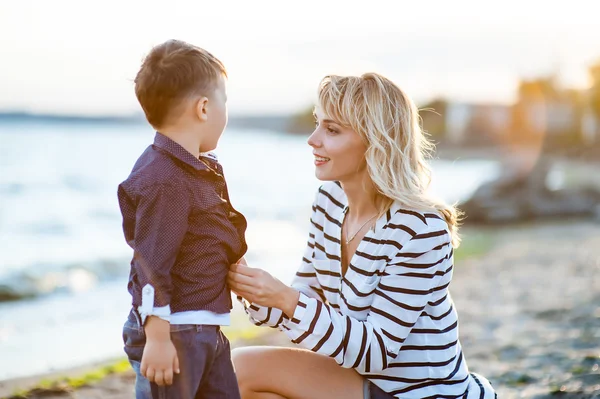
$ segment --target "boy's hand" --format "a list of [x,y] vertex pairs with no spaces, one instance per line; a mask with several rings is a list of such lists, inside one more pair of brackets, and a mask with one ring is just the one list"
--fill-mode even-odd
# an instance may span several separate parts
[[147,338],[143,353],[140,371],[150,382],[154,382],[158,385],[171,385],[173,382],[173,373],[179,374],[179,363],[176,350],[170,338],[170,323],[155,316],[150,316],[145,326],[145,330]]

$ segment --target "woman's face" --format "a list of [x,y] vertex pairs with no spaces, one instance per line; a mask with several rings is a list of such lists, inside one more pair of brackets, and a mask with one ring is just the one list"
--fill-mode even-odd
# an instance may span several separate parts
[[339,123],[325,116],[318,107],[315,111],[316,128],[309,138],[308,143],[313,149],[313,153],[315,157],[316,177],[322,181],[338,181],[342,182],[356,179],[361,174],[366,171],[366,164],[364,158],[367,147],[359,135],[355,131],[348,127],[343,126]]

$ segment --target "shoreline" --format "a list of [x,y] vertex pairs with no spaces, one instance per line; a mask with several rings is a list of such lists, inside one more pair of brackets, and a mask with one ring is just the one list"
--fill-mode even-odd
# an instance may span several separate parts
[[[558,394],[562,398],[596,398],[600,396],[600,222],[566,220],[543,223],[522,223],[516,226],[463,227],[464,245],[456,251],[454,276],[450,291],[459,313],[461,343],[470,369],[490,379],[502,399],[532,398],[539,399],[553,398]],[[71,390],[33,392],[29,398],[65,398],[130,398],[133,387],[132,371],[123,371]],[[235,313],[231,327],[225,332],[234,347],[249,345],[289,345],[284,335],[275,330],[251,326],[244,313]],[[0,397],[13,394],[16,389],[37,385],[45,379],[67,375],[74,378],[88,372],[94,365],[0,382]],[[95,367],[106,367],[106,363],[102,362]]]
[[80,378],[86,374],[95,373],[105,368],[121,364],[126,357],[121,358],[113,358],[98,362],[92,362],[86,365],[39,374],[0,381],[0,398],[10,397],[10,395],[14,395],[20,392],[29,391],[33,389],[47,385],[51,385],[55,382],[67,379],[76,378]]
[[[133,388],[135,377],[124,352],[123,356],[113,357],[77,366],[19,377],[0,380],[0,399],[13,398],[37,398],[38,394],[45,398],[50,397],[64,397],[76,391],[99,385],[102,386],[105,380],[111,380],[110,385],[124,385],[117,390]],[[235,302],[231,315],[232,325],[223,327],[223,331],[230,341],[232,348],[242,346],[272,344],[283,346],[288,344],[283,334],[279,334],[277,330],[256,327],[249,322],[239,303]],[[129,392],[124,398],[132,397]],[[99,399],[105,396],[98,396]]]

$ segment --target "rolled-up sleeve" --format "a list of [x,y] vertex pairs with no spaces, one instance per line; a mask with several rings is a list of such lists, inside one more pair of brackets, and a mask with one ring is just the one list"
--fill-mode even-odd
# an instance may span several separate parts
[[191,200],[189,194],[185,188],[178,185],[161,184],[146,187],[141,192],[137,202],[134,249],[134,262],[136,262],[136,271],[142,294],[142,298],[134,298],[134,303],[142,303],[138,308],[144,320],[147,315],[155,314],[168,319],[170,312],[171,293],[172,289],[171,270],[175,262],[183,240],[188,230],[188,221],[191,208]]

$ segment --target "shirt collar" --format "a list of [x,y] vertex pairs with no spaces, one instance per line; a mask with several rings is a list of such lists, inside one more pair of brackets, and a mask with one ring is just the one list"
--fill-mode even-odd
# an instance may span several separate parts
[[197,170],[210,171],[209,167],[205,163],[201,161],[185,149],[180,145],[168,137],[164,135],[157,131],[154,140],[154,145],[161,149],[165,151],[174,157],[192,167]]

